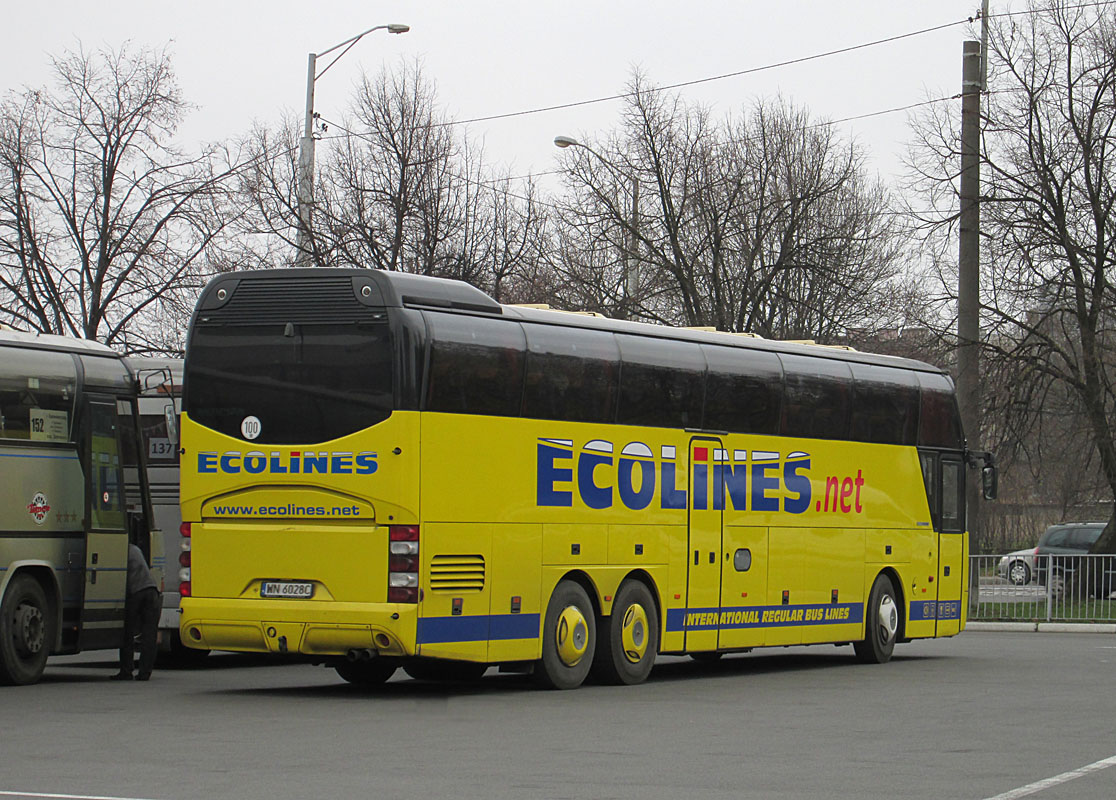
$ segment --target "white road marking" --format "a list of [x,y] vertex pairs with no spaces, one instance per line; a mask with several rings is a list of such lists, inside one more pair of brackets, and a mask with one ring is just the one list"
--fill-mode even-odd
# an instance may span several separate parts
[[1067,782],[1091,773],[1111,767],[1116,766],[1116,756],[1100,760],[1086,766],[1026,785],[992,797],[986,798],[984,800],[1015,800]]
[[48,800],[155,800],[152,798],[136,798],[117,796],[91,795],[30,792],[4,790],[0,790],[0,797],[31,798],[44,798]]

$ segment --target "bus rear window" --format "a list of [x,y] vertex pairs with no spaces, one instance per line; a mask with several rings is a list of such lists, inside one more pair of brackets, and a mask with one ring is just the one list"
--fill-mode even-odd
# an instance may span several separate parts
[[250,441],[260,444],[307,444],[329,441],[361,430],[388,418],[393,405],[392,342],[387,321],[332,324],[267,323],[254,325],[194,325],[185,367],[185,410],[193,421],[227,435],[243,439],[242,424],[250,416],[259,420],[258,435]]
[[162,415],[154,415],[140,414],[140,431],[144,450],[148,464],[165,466],[178,465],[178,448],[173,445],[167,430],[166,417]]

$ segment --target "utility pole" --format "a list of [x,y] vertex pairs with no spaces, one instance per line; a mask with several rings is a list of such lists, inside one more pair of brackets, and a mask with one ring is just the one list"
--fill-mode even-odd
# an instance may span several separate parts
[[[395,23],[373,27],[319,53],[309,53],[308,59],[304,125],[304,131],[300,143],[297,180],[298,226],[296,233],[295,267],[311,266],[313,247],[312,227],[314,161],[315,140],[313,135],[314,113],[314,89],[316,80],[324,75],[329,69],[367,34],[380,30],[386,30],[392,34],[401,34],[410,31],[409,25]],[[316,72],[316,61],[319,56],[324,56],[341,48],[345,48],[320,73]]]
[[[982,79],[982,49],[980,41],[964,41],[963,46],[960,201],[959,253],[958,272],[958,360],[957,383],[959,407],[969,450],[979,449],[981,441],[979,291],[979,202],[980,186],[979,163],[980,131],[980,102]],[[977,481],[973,475],[966,483],[966,495],[968,514],[968,528],[976,549],[981,544],[980,494],[977,490]]]
[[304,131],[300,144],[297,186],[298,216],[298,228],[296,234],[295,267],[305,267],[311,264],[312,241],[311,236],[313,179],[315,152],[315,141],[313,136],[314,90],[316,75],[316,53],[309,53],[308,60]]

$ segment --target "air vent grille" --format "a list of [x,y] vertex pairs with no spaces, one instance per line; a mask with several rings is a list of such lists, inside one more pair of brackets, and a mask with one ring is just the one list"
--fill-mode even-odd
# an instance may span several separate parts
[[447,592],[482,591],[485,584],[485,561],[482,555],[435,555],[432,559],[430,570],[430,586],[432,592]]
[[291,322],[295,324],[340,324],[383,319],[384,309],[374,309],[360,303],[355,294],[351,276],[323,277],[281,275],[277,277],[245,279],[237,285],[227,303],[219,308],[199,313],[198,324],[249,325]]

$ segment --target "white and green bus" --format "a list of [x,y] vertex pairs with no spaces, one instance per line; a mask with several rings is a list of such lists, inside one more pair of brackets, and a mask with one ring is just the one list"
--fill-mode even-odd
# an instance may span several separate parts
[[[154,523],[144,453],[140,440],[136,377],[122,358],[110,349],[94,342],[0,330],[0,561],[0,684],[27,684],[39,681],[49,655],[119,647],[123,638],[128,545],[131,538],[145,551],[160,581],[164,564],[162,539]],[[130,465],[129,452],[139,459]]]

